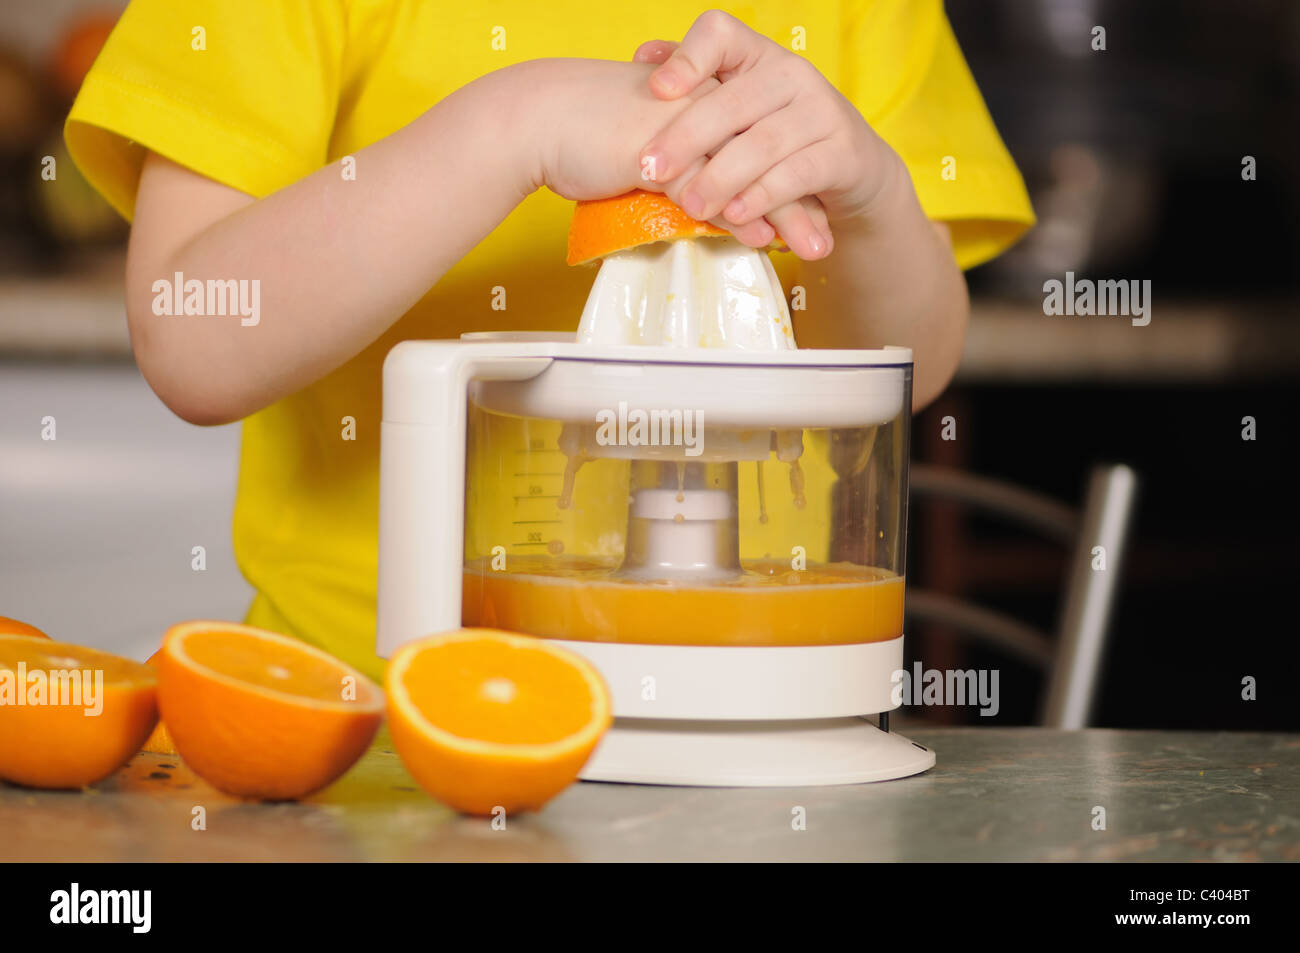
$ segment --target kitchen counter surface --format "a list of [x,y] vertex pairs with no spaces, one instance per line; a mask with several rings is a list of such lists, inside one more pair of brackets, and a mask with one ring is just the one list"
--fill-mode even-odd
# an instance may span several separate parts
[[[83,792],[42,792],[0,784],[0,860],[398,861],[443,860],[642,861],[1030,861],[1300,861],[1300,735],[1096,730],[1068,733],[1035,728],[912,729],[906,734],[937,751],[938,767],[914,778],[866,785],[796,789],[700,789],[589,783],[575,784],[538,814],[507,818],[506,830],[493,830],[488,820],[456,816],[419,791],[383,737],[339,783],[305,802],[275,804],[245,803],[215,792],[174,758],[142,753],[114,776]],[[1106,830],[1092,829],[1096,807],[1105,808]],[[204,808],[206,830],[192,829],[196,806]],[[793,829],[801,808],[807,828]]]

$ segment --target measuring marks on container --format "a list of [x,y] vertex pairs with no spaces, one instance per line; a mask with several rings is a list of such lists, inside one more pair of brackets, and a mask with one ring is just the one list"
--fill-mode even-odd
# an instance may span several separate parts
[[529,436],[526,447],[515,449],[515,468],[512,474],[512,501],[513,509],[511,546],[515,551],[534,552],[545,551],[559,556],[565,549],[564,541],[572,524],[572,515],[557,508],[565,475],[566,457],[554,444],[541,437]]

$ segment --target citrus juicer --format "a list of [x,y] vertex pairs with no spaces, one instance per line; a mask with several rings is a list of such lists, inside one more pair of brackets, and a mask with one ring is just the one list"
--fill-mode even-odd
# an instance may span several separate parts
[[605,257],[577,334],[468,334],[459,341],[403,341],[385,359],[381,454],[378,647],[384,657],[408,640],[466,625],[494,627],[551,639],[594,662],[610,687],[616,721],[581,773],[583,779],[688,785],[775,786],[851,783],[907,776],[934,765],[934,753],[887,729],[895,672],[902,670],[903,578],[911,385],[910,350],[796,350],[783,294],[768,257],[725,237],[658,242]]

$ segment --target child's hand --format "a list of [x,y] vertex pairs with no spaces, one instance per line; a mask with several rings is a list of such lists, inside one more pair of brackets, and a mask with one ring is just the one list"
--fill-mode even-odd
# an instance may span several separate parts
[[[638,155],[639,146],[697,101],[719,88],[719,80],[706,76],[694,89],[669,101],[652,95],[648,82],[652,67],[645,64],[597,60],[556,58],[530,61],[507,68],[515,74],[506,88],[524,99],[526,128],[512,133],[529,144],[532,187],[545,186],[571,200],[606,198],[638,188],[662,192],[665,188],[643,175]],[[713,223],[732,232],[741,241],[758,247],[770,243],[773,234],[769,225],[761,220],[740,226],[714,215]]]
[[526,136],[534,164],[534,186],[545,186],[569,200],[584,200],[614,196],[639,187],[662,192],[662,188],[642,178],[637,148],[692,103],[720,86],[716,79],[706,78],[695,90],[671,102],[652,96],[647,81],[652,70],[648,65],[605,60],[550,58],[524,62],[508,69],[515,74],[510,92],[523,98],[529,130],[507,129],[507,135]]
[[[754,32],[738,20],[715,9],[697,18],[680,45],[654,40],[638,48],[635,61],[662,64],[649,76],[650,89],[667,102],[691,96],[692,103],[649,140],[640,155],[660,186],[692,216],[702,219],[722,218],[727,228],[760,225],[764,216],[797,255],[805,259],[823,258],[831,250],[833,222],[866,215],[880,194],[898,180],[902,162],[848,101],[806,60]],[[722,84],[701,97],[697,92],[716,77]]]

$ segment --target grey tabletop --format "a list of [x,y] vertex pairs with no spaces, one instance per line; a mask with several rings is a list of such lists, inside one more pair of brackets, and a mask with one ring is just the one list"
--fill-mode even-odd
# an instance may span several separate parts
[[[865,785],[792,789],[713,789],[577,783],[537,814],[508,818],[504,830],[494,830],[489,821],[455,815],[420,792],[382,738],[346,777],[303,803],[243,803],[214,791],[175,758],[143,753],[112,777],[82,792],[41,792],[0,784],[0,860],[414,861],[423,860],[662,861],[1136,861],[1141,860],[1300,861],[1300,735],[1286,734],[959,728],[908,731],[910,737],[937,750],[938,766],[918,777]],[[1099,808],[1104,809],[1105,829],[1096,829]]]

